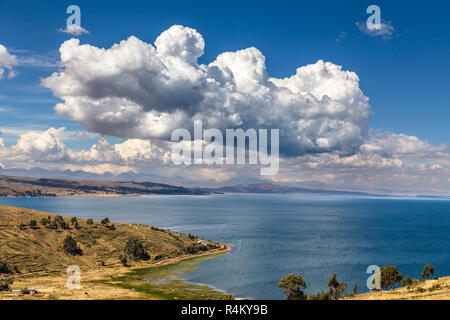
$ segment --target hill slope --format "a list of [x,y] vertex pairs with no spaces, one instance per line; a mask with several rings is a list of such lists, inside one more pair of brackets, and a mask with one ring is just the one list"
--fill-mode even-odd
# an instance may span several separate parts
[[435,279],[424,280],[407,287],[402,287],[397,289],[385,291],[360,294],[350,297],[346,297],[345,300],[450,300],[450,277],[443,277]]
[[[70,265],[77,265],[81,267],[94,267],[103,262],[107,265],[115,265],[120,264],[120,256],[124,254],[125,243],[131,238],[139,239],[143,244],[144,249],[150,256],[149,263],[154,263],[186,255],[223,249],[227,247],[209,241],[205,241],[191,236],[147,226],[121,223],[114,223],[114,230],[112,230],[111,223],[107,226],[103,225],[98,221],[94,221],[94,225],[88,225],[87,220],[77,219],[79,227],[77,230],[71,223],[69,217],[62,217],[63,221],[67,224],[70,229],[64,229],[60,226],[55,230],[44,227],[40,221],[44,218],[50,217],[54,222],[56,215],[50,214],[28,209],[5,206],[0,206],[0,261],[5,261],[12,267],[16,266],[21,273],[41,271],[62,271]],[[75,239],[82,251],[82,255],[68,255],[62,248],[63,240],[68,235]],[[29,226],[31,220],[37,221],[37,226],[33,228]]]
[[109,181],[78,180],[64,179],[33,178],[8,176],[0,175],[0,196],[7,197],[30,196],[45,196],[49,197],[56,196],[86,196],[131,195],[160,194],[172,194],[195,195],[209,194],[209,192],[164,184],[148,182],[131,182]]

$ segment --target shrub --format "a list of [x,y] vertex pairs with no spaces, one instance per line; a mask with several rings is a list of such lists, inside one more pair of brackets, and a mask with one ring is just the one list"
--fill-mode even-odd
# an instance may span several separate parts
[[77,218],[76,217],[72,217],[71,220],[71,224],[74,225],[78,223]]
[[94,224],[93,219],[89,218],[89,220],[88,218],[86,222],[87,224],[88,225],[93,225]]
[[115,230],[116,229],[114,225],[115,224],[110,224],[112,225],[105,225],[106,228],[110,230]]
[[48,225],[50,223],[50,219],[44,218],[43,217],[40,221],[40,222],[44,227]]
[[82,250],[78,247],[76,240],[74,239],[69,235],[64,239],[63,244],[63,249],[67,254],[74,255],[80,255],[82,254]]
[[64,220],[62,216],[60,215],[56,216],[55,219],[56,223],[58,223],[60,225],[64,223]]
[[133,257],[134,259],[139,260],[149,260],[150,256],[146,253],[142,242],[139,240],[135,238],[130,238],[127,242],[125,246],[125,252]]
[[106,225],[110,223],[110,222],[109,218],[105,218],[101,220],[101,224],[104,225]]
[[10,289],[11,284],[12,286],[13,281],[14,280],[8,279],[10,280],[5,280],[0,282],[0,291],[9,291]]
[[401,284],[401,287],[408,287],[412,285],[413,283],[413,281],[410,276],[408,276],[404,278]]
[[430,288],[429,289],[430,292],[441,289],[441,285],[438,283],[436,283]]
[[35,220],[31,220],[29,224],[29,226],[33,229],[35,229],[37,226],[37,221]]
[[0,261],[0,274],[11,274],[13,273],[8,264],[5,262]]
[[121,263],[122,263],[123,266],[128,266],[127,263],[128,262],[126,256],[122,255],[119,257]]

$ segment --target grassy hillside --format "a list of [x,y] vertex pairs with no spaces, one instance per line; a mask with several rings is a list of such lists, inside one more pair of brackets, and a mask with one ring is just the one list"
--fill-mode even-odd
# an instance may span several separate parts
[[16,177],[0,175],[0,196],[5,197],[14,197],[27,196],[32,197],[36,196],[43,197],[67,196],[71,197],[76,196],[110,196],[133,195],[158,194],[172,194],[195,195],[208,194],[209,192],[164,184],[148,182],[132,182],[110,181],[75,180],[67,179],[56,179],[38,178]]
[[450,277],[444,277],[436,279],[420,281],[408,287],[403,287],[393,290],[377,292],[372,292],[356,295],[351,297],[347,297],[344,299],[353,300],[450,300]]
[[[62,217],[63,221],[68,225],[68,229],[64,229],[60,226],[55,230],[43,226],[41,220],[50,216],[53,222],[57,216],[29,209],[4,206],[0,206],[0,261],[6,262],[12,267],[16,266],[21,273],[41,271],[62,270],[70,265],[77,265],[81,267],[93,267],[101,264],[110,265],[120,264],[120,256],[124,254],[125,243],[131,238],[137,238],[142,242],[145,250],[150,257],[147,263],[154,263],[189,254],[193,254],[225,247],[224,246],[183,234],[155,228],[149,226],[119,223],[111,223],[104,225],[97,220],[91,225],[87,225],[87,220],[77,219],[78,229],[72,224],[70,217]],[[77,241],[78,245],[82,251],[82,255],[69,255],[62,248],[64,238],[69,235]],[[29,227],[31,220],[38,222],[36,227]],[[133,264],[134,260],[129,258],[129,263]]]

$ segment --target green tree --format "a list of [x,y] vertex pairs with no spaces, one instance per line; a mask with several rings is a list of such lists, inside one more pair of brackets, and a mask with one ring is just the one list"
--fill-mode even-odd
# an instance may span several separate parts
[[77,223],[78,223],[77,218],[78,217],[72,217],[71,220],[71,224],[74,225]]
[[413,281],[410,276],[406,276],[403,280],[401,284],[401,287],[408,287],[412,285],[413,283]]
[[353,288],[353,293],[356,294],[357,294],[357,290],[358,290],[356,282]]
[[421,276],[422,278],[426,278],[429,279],[430,275],[433,275],[434,273],[434,268],[431,264],[427,264],[424,268],[422,272],[421,271]]
[[105,218],[101,220],[101,224],[104,225],[106,225],[110,223],[110,219],[109,218]]
[[347,286],[345,282],[339,282],[338,283],[336,274],[333,274],[329,281],[328,285],[329,289],[329,297],[334,300],[337,300],[341,298],[345,295],[346,289]]
[[87,224],[88,225],[93,225],[94,224],[93,219],[89,218],[89,220],[88,218],[86,222]]
[[150,257],[146,252],[143,246],[143,244],[139,239],[135,238],[129,238],[125,246],[125,252],[133,257],[134,259],[139,260],[148,260],[151,258]]
[[79,248],[77,243],[75,239],[74,239],[69,235],[67,235],[63,242],[63,249],[67,254],[74,255],[80,255],[82,254],[82,250]]
[[307,297],[302,290],[306,289],[306,283],[301,275],[296,275],[291,273],[287,276],[281,279],[277,286],[283,289],[282,292],[287,296],[287,300],[306,300]]
[[403,277],[403,276],[398,270],[396,266],[392,265],[388,265],[380,268],[381,275],[380,284],[382,289],[386,289],[390,288],[392,289],[400,283]]

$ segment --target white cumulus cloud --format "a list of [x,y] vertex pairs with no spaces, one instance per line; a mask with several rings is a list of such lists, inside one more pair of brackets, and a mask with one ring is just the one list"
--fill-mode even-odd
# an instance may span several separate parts
[[88,44],[80,44],[79,39],[71,39],[61,44],[60,51],[62,71],[54,73],[42,81],[43,85],[51,89],[63,102],[56,105],[56,112],[79,122],[89,131],[112,136],[135,139],[169,139],[172,131],[177,128],[192,129],[194,120],[201,119],[205,128],[280,128],[281,153],[292,155],[322,152],[337,152],[350,153],[358,150],[367,133],[370,110],[368,99],[360,90],[358,76],[353,72],[343,70],[341,66],[320,60],[315,63],[298,68],[295,74],[283,79],[271,77],[267,74],[264,55],[257,49],[252,47],[234,52],[221,53],[212,63],[199,65],[197,59],[203,54],[205,45],[203,38],[196,30],[176,25],[165,31],[156,39],[155,46],[132,36],[108,49],[99,48]]

